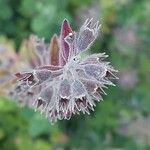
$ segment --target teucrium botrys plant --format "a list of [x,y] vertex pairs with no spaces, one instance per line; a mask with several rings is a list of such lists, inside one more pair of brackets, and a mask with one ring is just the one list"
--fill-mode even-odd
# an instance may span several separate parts
[[44,114],[50,122],[55,122],[62,119],[69,119],[72,115],[80,112],[90,114],[90,110],[94,110],[94,106],[96,105],[96,101],[102,100],[102,94],[106,94],[103,89],[108,85],[115,85],[109,80],[117,77],[112,73],[117,71],[107,62],[103,60],[108,56],[104,53],[94,54],[90,55],[85,58],[81,58],[81,52],[88,50],[96,38],[100,27],[99,22],[94,23],[92,19],[91,20],[87,19],[83,25],[77,33],[72,30],[66,18],[62,23],[60,36],[54,35],[50,41],[50,45],[46,45],[43,39],[39,39],[33,36],[32,40],[34,45],[34,49],[36,53],[36,57],[32,61],[36,63],[28,68],[25,72],[21,72],[15,73],[18,81],[13,92],[14,97],[17,99],[22,99],[25,105],[29,100],[32,108],[39,111]]

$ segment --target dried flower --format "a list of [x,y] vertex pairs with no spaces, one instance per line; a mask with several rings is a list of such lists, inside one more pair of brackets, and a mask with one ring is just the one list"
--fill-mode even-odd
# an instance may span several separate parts
[[92,19],[87,19],[83,25],[80,29],[79,33],[73,32],[67,20],[65,19],[62,24],[60,36],[58,38],[55,34],[52,38],[49,46],[46,45],[43,39],[34,38],[34,49],[38,57],[39,61],[36,65],[29,69],[24,72],[20,72],[16,73],[16,75],[18,82],[16,87],[19,88],[15,94],[17,99],[17,95],[29,95],[27,96],[21,96],[23,100],[28,99],[27,101],[32,101],[34,108],[42,113],[44,113],[50,122],[56,122],[59,118],[59,120],[66,119],[70,119],[72,115],[81,112],[85,113],[90,114],[89,110],[94,110],[94,108],[96,101],[102,100],[101,94],[106,94],[103,89],[108,85],[115,85],[109,80],[117,77],[112,72],[116,72],[110,64],[103,60],[108,56],[104,54],[106,53],[93,54],[84,58],[81,57],[81,52],[88,50],[96,38],[100,27],[99,22],[94,23]]

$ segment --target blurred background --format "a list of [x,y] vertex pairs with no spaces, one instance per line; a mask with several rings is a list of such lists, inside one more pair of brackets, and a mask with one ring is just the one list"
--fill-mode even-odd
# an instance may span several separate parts
[[[10,55],[11,58],[15,57],[14,51],[18,52],[24,40],[32,33],[36,34],[40,37],[44,37],[48,43],[51,36],[56,32],[59,36],[60,25],[65,17],[69,20],[74,30],[78,30],[79,28],[86,19],[92,17],[101,21],[102,26],[100,31],[100,35],[91,49],[91,53],[98,52],[106,52],[109,56],[108,60],[112,63],[115,68],[119,70],[119,79],[116,83],[117,87],[110,87],[106,91],[108,95],[104,97],[104,101],[97,104],[95,112],[91,112],[91,115],[77,115],[73,117],[68,121],[61,121],[52,125],[41,115],[28,108],[19,108],[15,103],[4,96],[0,95],[0,150],[149,150],[150,148],[150,62],[150,18],[150,0],[63,0],[0,0],[0,85],[4,80],[3,73],[8,74],[9,67],[4,73],[3,63],[5,60],[5,68],[9,58],[6,58]],[[8,50],[9,54],[5,57],[3,49]],[[12,58],[10,62],[9,68],[13,64]],[[4,89],[0,87],[0,92]]]

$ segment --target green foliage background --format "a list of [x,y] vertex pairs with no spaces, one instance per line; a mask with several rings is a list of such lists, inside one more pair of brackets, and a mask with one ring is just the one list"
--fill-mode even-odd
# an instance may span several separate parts
[[[70,121],[61,121],[52,126],[42,115],[41,115],[28,108],[18,108],[15,103],[1,96],[0,101],[0,149],[3,150],[73,150],[113,150],[117,149],[130,150],[146,150],[150,149],[150,134],[146,133],[142,138],[136,131],[134,136],[131,131],[133,130],[131,124],[137,119],[144,119],[146,124],[148,119],[150,121],[150,94],[149,90],[150,86],[150,49],[149,51],[150,41],[150,21],[149,17],[150,11],[150,0],[144,0],[86,0],[82,1],[78,0],[0,0],[0,36],[9,38],[15,42],[16,49],[18,49],[23,39],[28,37],[30,33],[34,33],[41,37],[45,37],[47,42],[55,31],[58,35],[62,19],[67,18],[71,23],[73,28],[75,29],[85,21],[83,7],[88,13],[93,8],[96,12],[102,24],[101,33],[98,39],[91,49],[91,52],[106,52],[110,56],[108,59],[119,72],[120,80],[116,82],[117,86],[115,87],[110,87],[107,91],[108,96],[104,96],[104,102],[98,103],[95,112],[91,112],[91,116],[85,115],[79,115],[72,117]],[[143,131],[145,127],[143,123],[139,130]],[[132,78],[132,71],[136,72]],[[148,125],[150,131],[150,122]]]

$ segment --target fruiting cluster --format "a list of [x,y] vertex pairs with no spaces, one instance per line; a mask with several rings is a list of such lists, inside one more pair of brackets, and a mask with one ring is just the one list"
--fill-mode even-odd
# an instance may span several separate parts
[[70,119],[72,115],[81,112],[90,114],[89,110],[94,110],[95,102],[103,99],[102,98],[101,95],[106,94],[103,89],[108,85],[115,85],[109,80],[117,77],[112,73],[117,71],[107,62],[103,60],[108,56],[104,54],[106,53],[93,54],[84,58],[81,57],[81,53],[89,48],[96,38],[100,27],[99,22],[94,23],[92,19],[90,21],[88,18],[80,29],[78,33],[72,30],[67,20],[64,20],[61,27],[61,32],[58,38],[55,34],[52,38],[49,45],[46,45],[43,39],[39,39],[36,37],[31,37],[34,45],[34,49],[36,53],[36,58],[30,62],[30,67],[25,72],[21,72],[15,73],[18,81],[15,87],[11,93],[18,102],[20,101],[24,104],[29,103],[37,110],[44,114],[50,122],[55,122],[58,120],[66,119]]

